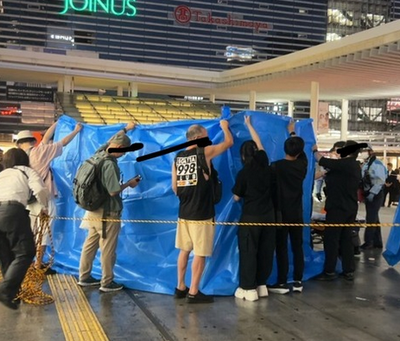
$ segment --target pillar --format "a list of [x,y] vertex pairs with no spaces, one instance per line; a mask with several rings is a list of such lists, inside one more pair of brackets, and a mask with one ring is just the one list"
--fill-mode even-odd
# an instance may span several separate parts
[[289,117],[293,117],[294,106],[294,102],[292,101],[288,101],[288,115]]
[[256,91],[250,91],[249,98],[249,109],[252,110],[256,110]]
[[311,81],[311,86],[310,107],[310,116],[313,120],[313,128],[316,133],[317,130],[318,115],[319,109],[318,105],[319,103],[319,83],[314,81],[312,83]]
[[344,99],[342,99],[342,106],[341,125],[341,135],[340,139],[343,141],[346,141],[348,136],[348,119],[349,115],[348,110],[348,100]]
[[123,97],[123,87],[122,85],[118,85],[117,88],[117,96],[119,97]]
[[128,97],[137,97],[138,95],[138,88],[137,83],[129,83],[128,92]]

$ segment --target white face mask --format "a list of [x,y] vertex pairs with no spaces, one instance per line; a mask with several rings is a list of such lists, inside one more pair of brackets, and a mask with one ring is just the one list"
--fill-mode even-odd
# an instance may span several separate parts
[[369,156],[369,155],[368,151],[364,151],[360,153],[359,154],[358,158],[361,159],[366,160]]

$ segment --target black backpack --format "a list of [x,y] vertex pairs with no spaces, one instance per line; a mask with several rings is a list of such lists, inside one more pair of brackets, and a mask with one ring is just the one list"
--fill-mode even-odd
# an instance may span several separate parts
[[210,177],[213,193],[213,200],[214,204],[218,204],[221,201],[222,197],[222,183],[218,177],[218,173],[213,166],[212,162],[210,160],[211,170],[211,174],[208,166],[206,160],[204,152],[204,148],[197,148],[197,153],[199,164],[204,172],[206,174]]
[[369,161],[367,165],[367,167],[363,176],[360,183],[360,187],[364,196],[368,196],[371,189],[373,187],[372,182],[370,175],[369,170],[372,164],[376,159],[376,157],[374,156],[372,156]]
[[82,208],[88,211],[94,211],[101,207],[105,201],[109,196],[101,181],[101,172],[103,163],[108,158],[95,153],[95,155],[84,161],[82,165],[79,168],[73,181],[73,196],[76,203]]

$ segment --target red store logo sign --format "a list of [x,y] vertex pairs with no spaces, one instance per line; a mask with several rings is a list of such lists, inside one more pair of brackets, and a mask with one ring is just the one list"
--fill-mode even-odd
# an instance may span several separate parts
[[219,25],[224,26],[232,26],[253,29],[257,34],[260,29],[266,30],[272,29],[272,25],[267,23],[246,20],[233,18],[230,13],[225,17],[213,17],[211,11],[203,11],[196,9],[192,9],[184,5],[180,5],[175,8],[174,13],[174,17],[177,22],[181,24],[187,24],[192,21],[207,24]]

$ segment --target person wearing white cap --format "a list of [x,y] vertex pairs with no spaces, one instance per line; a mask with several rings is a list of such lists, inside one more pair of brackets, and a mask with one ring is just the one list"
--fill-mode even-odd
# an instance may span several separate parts
[[[372,146],[368,142],[368,147],[364,149],[368,154],[362,168],[362,180],[364,187],[364,192],[366,212],[366,224],[379,224],[379,211],[382,205],[384,197],[384,193],[383,189],[388,173],[384,164],[378,159],[376,157]],[[359,247],[363,250],[376,248],[380,249],[383,247],[381,231],[381,227],[368,227],[365,229],[364,240],[364,244]]]
[[[44,182],[50,193],[51,199],[49,202],[49,215],[52,217],[56,215],[54,199],[57,195],[57,192],[50,167],[51,161],[62,154],[63,147],[70,143],[74,137],[78,134],[82,127],[81,123],[78,123],[73,131],[58,142],[50,143],[56,128],[57,122],[55,122],[45,133],[40,143],[36,146],[37,140],[30,130],[19,131],[16,140],[17,147],[23,150],[29,155],[30,167],[36,171]],[[30,212],[31,224],[32,229],[34,228],[36,217],[40,212],[40,205],[35,201],[33,202],[29,202],[27,208]],[[42,246],[41,251],[36,256],[36,267],[41,268],[45,267],[42,263],[42,259],[48,244],[48,236],[46,233],[42,238],[41,244]],[[47,274],[55,273],[55,270],[48,269]]]

